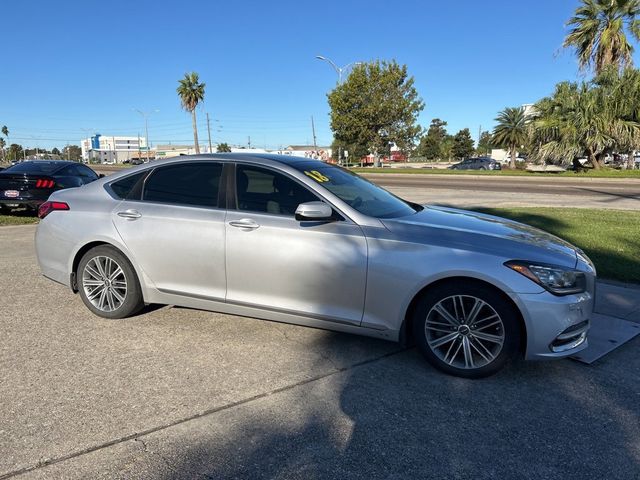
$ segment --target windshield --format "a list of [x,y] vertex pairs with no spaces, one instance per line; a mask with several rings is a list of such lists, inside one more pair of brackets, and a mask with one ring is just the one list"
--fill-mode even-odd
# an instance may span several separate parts
[[61,168],[61,162],[49,162],[43,161],[41,162],[22,162],[7,168],[2,172],[22,174],[24,173],[45,174],[50,174]]
[[378,218],[392,218],[412,215],[422,207],[415,207],[380,187],[366,180],[358,175],[343,168],[318,162],[306,162],[290,165],[306,175],[314,181],[338,197],[357,211],[365,215]]

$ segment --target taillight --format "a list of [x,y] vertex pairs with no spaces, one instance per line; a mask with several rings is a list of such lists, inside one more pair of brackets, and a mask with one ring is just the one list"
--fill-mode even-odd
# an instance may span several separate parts
[[36,183],[36,188],[53,188],[55,184],[56,183],[52,180],[46,179],[38,179]]
[[67,203],[61,202],[51,201],[47,201],[40,205],[38,212],[38,217],[41,219],[45,218],[50,212],[57,210],[68,210],[70,209]]

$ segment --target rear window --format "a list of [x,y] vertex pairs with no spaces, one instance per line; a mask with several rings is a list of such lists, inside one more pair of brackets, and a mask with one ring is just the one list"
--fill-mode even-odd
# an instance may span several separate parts
[[121,179],[110,184],[110,188],[117,197],[121,199],[129,199],[134,188],[149,171],[144,171],[139,173],[125,177]]
[[42,174],[46,175],[51,174],[60,169],[60,168],[65,165],[58,162],[22,162],[5,169],[4,172],[17,173],[27,173]]

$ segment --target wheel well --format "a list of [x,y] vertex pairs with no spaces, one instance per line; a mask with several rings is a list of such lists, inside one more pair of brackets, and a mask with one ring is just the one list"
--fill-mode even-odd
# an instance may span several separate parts
[[468,284],[473,284],[488,288],[499,294],[505,301],[511,305],[518,314],[518,318],[521,328],[521,334],[519,350],[523,354],[526,349],[526,328],[522,314],[520,310],[510,297],[499,288],[488,282],[470,277],[450,277],[435,281],[421,289],[414,297],[411,301],[407,309],[400,334],[400,342],[406,345],[413,345],[413,332],[412,323],[415,310],[419,300],[426,291],[437,286],[445,284],[456,284],[462,281]]
[[77,293],[78,289],[77,284],[77,269],[80,261],[86,252],[97,246],[106,245],[110,247],[114,248],[122,253],[121,251],[112,245],[106,242],[100,241],[96,241],[87,244],[82,247],[76,254],[73,261],[72,268],[70,276],[70,284],[73,291]]

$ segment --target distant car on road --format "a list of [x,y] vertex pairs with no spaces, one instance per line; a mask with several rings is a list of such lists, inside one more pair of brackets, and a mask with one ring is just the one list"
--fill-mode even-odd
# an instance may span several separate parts
[[449,169],[460,170],[501,170],[501,166],[499,162],[490,158],[480,157],[478,158],[472,158],[466,159],[459,163],[450,166]]
[[521,355],[530,360],[567,357],[585,348],[594,299],[595,268],[583,252],[562,240],[530,226],[489,215],[443,207],[419,205],[405,201],[345,169],[314,160],[289,156],[250,154],[209,154],[158,161],[118,172],[85,187],[56,192],[41,206],[35,242],[38,260],[44,275],[78,292],[89,311],[104,318],[121,318],[136,314],[146,303],[167,304],[203,309],[341,331],[416,344],[426,359],[442,371],[465,377],[481,377],[497,372],[509,358]]
[[130,161],[131,165],[140,165],[144,163],[144,160],[143,160],[139,158],[135,158]]
[[12,208],[25,207],[35,210],[46,201],[51,193],[57,190],[73,187],[78,187],[91,182],[101,177],[91,169],[75,162],[65,161],[24,161],[0,171],[0,211],[6,212]]

